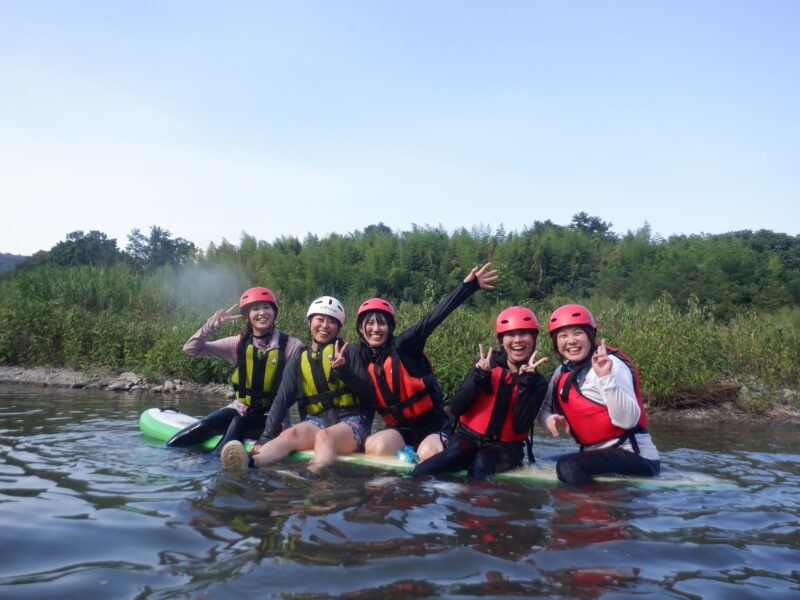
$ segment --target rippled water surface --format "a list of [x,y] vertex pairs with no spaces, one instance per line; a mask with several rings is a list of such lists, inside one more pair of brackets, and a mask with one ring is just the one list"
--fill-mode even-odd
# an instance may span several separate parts
[[[731,485],[670,489],[614,483],[577,488],[495,481],[476,486],[457,479],[416,481],[391,472],[338,463],[319,475],[309,475],[303,462],[288,460],[270,469],[231,476],[220,473],[216,458],[194,451],[168,449],[139,435],[137,420],[142,409],[163,404],[164,399],[115,393],[0,385],[0,598],[193,598],[450,598],[491,597],[594,598],[800,598],[800,445],[797,428],[721,427],[656,423],[651,427],[668,473],[698,472],[727,479]],[[537,457],[543,458],[572,449],[571,441],[537,436]],[[186,413],[201,415],[222,404],[218,399],[182,399],[178,405]]]

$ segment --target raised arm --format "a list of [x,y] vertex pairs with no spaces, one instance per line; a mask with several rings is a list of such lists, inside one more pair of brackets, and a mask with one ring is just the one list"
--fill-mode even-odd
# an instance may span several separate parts
[[229,314],[239,305],[235,305],[226,310],[222,309],[216,311],[198,331],[184,344],[183,351],[188,355],[199,358],[219,358],[227,360],[233,364],[237,362],[236,348],[238,344],[238,336],[232,336],[209,342],[208,338],[216,334],[224,324],[230,321],[242,318],[241,314]]
[[461,283],[426,315],[417,323],[402,334],[397,343],[403,345],[408,344],[410,351],[422,351],[427,339],[431,334],[448,316],[474,293],[481,289],[494,290],[492,283],[499,278],[495,269],[490,269],[491,263],[487,263],[480,267],[473,267],[469,273]]

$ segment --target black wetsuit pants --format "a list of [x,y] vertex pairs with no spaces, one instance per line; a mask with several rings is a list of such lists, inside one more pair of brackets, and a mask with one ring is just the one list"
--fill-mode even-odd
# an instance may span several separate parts
[[630,451],[619,448],[609,448],[571,454],[561,457],[557,461],[556,468],[559,480],[565,483],[576,485],[590,483],[595,475],[606,475],[611,474],[641,476],[654,476],[660,474],[660,461],[646,459]]
[[514,468],[522,465],[523,455],[523,443],[509,442],[500,442],[484,443],[462,434],[457,433],[451,437],[446,449],[439,453],[418,464],[411,473],[414,476],[441,473],[449,473],[467,470],[468,476],[477,479],[484,479],[488,476]]
[[216,435],[224,435],[214,450],[222,448],[228,441],[235,440],[242,441],[247,437],[258,437],[263,431],[267,416],[258,411],[248,411],[241,415],[235,408],[225,407],[210,414],[193,424],[188,426],[170,438],[166,443],[169,447],[185,447],[197,445]]

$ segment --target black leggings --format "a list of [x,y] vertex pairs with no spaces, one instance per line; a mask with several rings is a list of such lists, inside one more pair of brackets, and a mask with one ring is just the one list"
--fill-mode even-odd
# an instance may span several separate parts
[[482,444],[478,441],[462,435],[456,434],[451,437],[447,448],[439,453],[418,464],[412,472],[412,476],[457,472],[466,469],[469,476],[476,479],[484,479],[489,476],[522,465],[523,449],[521,444],[513,442],[497,442],[486,444]]
[[211,437],[224,434],[214,450],[221,448],[227,442],[233,440],[243,441],[247,437],[258,437],[263,431],[267,416],[255,411],[247,411],[242,415],[234,408],[226,407],[216,411],[178,432],[167,441],[166,445],[170,447],[187,447],[201,444]]
[[660,474],[660,461],[646,459],[630,451],[618,448],[609,448],[570,454],[557,460],[556,468],[559,480],[565,483],[576,485],[582,485],[593,481],[593,476],[606,474],[629,475],[650,477]]

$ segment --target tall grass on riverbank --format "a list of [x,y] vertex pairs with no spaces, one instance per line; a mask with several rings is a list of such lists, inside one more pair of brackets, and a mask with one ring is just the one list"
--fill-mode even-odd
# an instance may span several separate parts
[[[174,377],[200,382],[227,381],[232,367],[222,361],[194,359],[182,353],[183,344],[217,308],[229,306],[245,284],[233,279],[223,282],[182,281],[165,272],[143,277],[121,265],[112,267],[43,268],[24,274],[0,288],[0,365],[59,366],[83,370],[101,367],[136,371],[155,379]],[[672,406],[688,394],[701,394],[724,382],[753,382],[768,386],[796,388],[800,379],[800,310],[789,308],[772,313],[742,313],[726,323],[713,318],[711,311],[690,299],[687,305],[677,306],[666,296],[652,304],[633,306],[598,298],[586,300],[600,325],[598,336],[629,354],[639,367],[645,399],[656,405]],[[453,393],[478,355],[478,344],[497,345],[493,332],[495,315],[507,305],[485,306],[479,309],[469,305],[460,308],[433,333],[426,348],[447,395]],[[537,312],[542,330],[536,347],[551,359],[540,368],[548,376],[557,365],[546,328],[547,317],[555,307],[576,298],[554,298],[547,302],[518,301]],[[307,341],[306,302],[281,302],[277,327]],[[398,302],[398,332],[415,323],[439,300],[430,293],[421,304]],[[343,299],[350,315],[342,336],[355,342],[355,309],[363,298]],[[219,335],[236,335],[240,323],[232,322]]]

